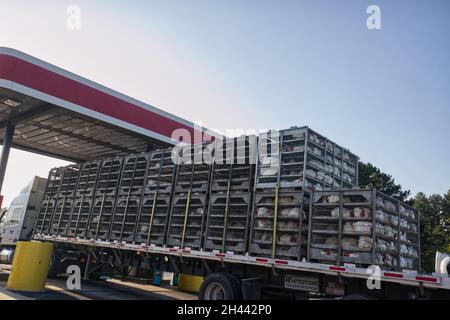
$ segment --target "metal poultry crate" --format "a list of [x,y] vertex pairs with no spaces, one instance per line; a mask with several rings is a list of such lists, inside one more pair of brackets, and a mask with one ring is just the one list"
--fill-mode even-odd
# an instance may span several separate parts
[[64,216],[61,218],[64,223],[59,235],[73,237],[85,236],[85,229],[88,223],[89,215],[90,214],[94,195],[102,163],[101,161],[91,161],[78,165],[79,169],[78,183],[70,186],[74,188],[74,192],[68,192],[75,195],[71,197],[72,203],[71,210],[68,217]]
[[310,222],[308,256],[310,262],[330,263],[337,265],[348,263],[363,267],[376,264],[387,270],[399,270],[408,269],[420,271],[420,231],[419,212],[405,204],[374,189],[344,189],[336,191],[330,190],[313,192],[310,208]]
[[54,210],[60,187],[64,168],[60,167],[61,168],[55,168],[50,170],[47,181],[46,188],[44,195],[42,204],[41,204],[37,221],[35,231],[42,234],[48,234],[50,227],[51,221],[53,217]]
[[58,194],[59,197],[66,197],[66,198],[75,196],[75,192],[78,184],[80,173],[81,165],[79,164],[73,164],[75,165],[71,165],[64,167],[60,186]]
[[138,155],[133,155],[125,157],[123,161],[123,165],[119,184],[118,195],[127,197],[130,196],[141,196],[144,186],[144,181],[147,173],[148,163],[148,154],[140,154]]
[[292,187],[301,187],[320,190],[328,188],[332,189],[353,187],[358,185],[358,157],[330,140],[307,127],[302,127],[270,132],[260,134],[258,144],[258,158],[256,172],[256,188]]
[[70,237],[78,237],[83,238],[86,236],[86,232],[93,203],[93,198],[82,195],[81,197],[76,197],[73,203],[73,209],[68,223],[68,227],[64,235]]
[[121,171],[117,195],[113,212],[108,239],[112,241],[129,242],[133,242],[134,238],[135,229],[138,217],[142,195],[144,191],[145,181],[147,175],[149,155],[147,154],[130,155],[123,158],[122,173]]
[[162,245],[164,244],[171,202],[171,195],[156,192],[152,195],[150,194],[143,196],[140,212],[139,221],[137,226],[135,243],[144,243],[148,245],[154,244],[157,245]]
[[52,219],[50,226],[49,234],[57,236],[60,235],[64,235],[67,229],[73,205],[73,197],[63,196],[57,199]]
[[113,214],[116,198],[103,194],[102,196],[98,196],[93,199],[92,211],[86,229],[86,238],[93,239],[108,240],[108,236],[111,224],[112,214]]
[[208,163],[203,156],[208,153],[209,148],[211,153],[213,152],[214,144],[206,144],[204,145],[193,145],[184,147],[180,147],[182,157],[177,166],[175,185],[175,193],[207,193],[209,190],[212,155]]
[[194,194],[189,192],[186,194],[177,194],[173,196],[170,217],[166,242],[168,246],[183,248],[200,249],[202,246],[202,242],[205,219],[205,214],[207,207],[207,194]]
[[302,189],[282,188],[277,187],[274,189],[266,189],[256,192],[254,196],[254,204],[251,221],[249,253],[252,255],[274,258],[296,260],[300,260],[306,257],[308,224],[308,216],[306,212],[308,207],[309,199],[309,194]]
[[211,192],[231,191],[246,192],[253,190],[254,182],[254,175],[256,159],[256,136],[241,136],[243,137],[225,140],[219,140],[214,143],[214,152],[211,179]]
[[136,243],[155,244],[162,245],[164,244],[170,210],[173,189],[176,171],[176,166],[171,157],[171,148],[164,150],[157,150],[150,153],[149,158],[150,158],[145,182],[145,187],[141,202],[135,240]]
[[117,197],[115,203],[109,235],[108,239],[112,241],[127,242],[133,242],[134,238],[136,222],[137,222],[138,214],[140,206],[141,198],[140,196],[128,196],[126,197]]
[[102,161],[102,165],[99,173],[98,180],[96,185],[95,196],[101,196],[105,195],[109,197],[110,196],[116,196],[121,177],[123,158],[115,158],[113,159],[107,159]]
[[245,254],[247,249],[248,229],[252,204],[251,203],[251,193],[229,192],[225,193],[214,193],[210,195],[205,235],[206,234],[204,249],[207,251],[216,250],[222,252],[229,252]]
[[252,205],[252,193],[254,185],[254,174],[256,158],[256,136],[240,136],[242,137],[224,140],[217,140],[214,144],[214,152],[212,169],[208,211],[206,222],[204,249],[210,251],[231,252],[245,254],[247,249],[248,230]]
[[47,184],[43,202],[41,207],[37,226],[40,222],[40,232],[44,234],[53,234],[57,235],[65,233],[70,218],[74,196],[79,177],[80,169],[81,165],[77,164],[60,168],[52,169],[49,176],[49,181]]
[[156,192],[158,193],[171,194],[173,190],[173,186],[176,172],[176,165],[173,161],[171,155],[172,149],[167,149],[163,150],[157,150],[150,153],[149,157],[149,161],[148,168],[145,179],[145,186],[144,195],[152,195]]
[[[166,237],[166,245],[176,247],[198,249],[202,248],[209,189],[210,185],[211,167],[213,148],[213,144],[205,144],[203,145],[194,145],[182,147],[181,152],[182,159],[177,165],[175,181],[168,226],[168,231]],[[202,157],[209,153],[210,157],[209,162]]]
[[101,166],[101,161],[90,161],[81,165],[79,179],[75,195],[77,197],[90,197],[94,196],[94,193],[100,170]]
[[[93,238],[103,240],[108,240],[110,230],[117,196],[120,184],[121,184],[122,170],[125,157],[120,158],[106,159],[102,161],[102,162],[94,192],[93,203],[89,219],[87,226],[86,235],[87,238]],[[132,156],[126,158],[132,158]]]

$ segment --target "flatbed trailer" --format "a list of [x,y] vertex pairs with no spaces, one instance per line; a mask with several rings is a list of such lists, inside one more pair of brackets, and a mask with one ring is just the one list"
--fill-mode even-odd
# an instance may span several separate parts
[[[302,299],[310,297],[342,297],[346,299],[450,299],[450,278],[445,275],[428,275],[411,272],[380,271],[378,277],[369,273],[368,269],[349,266],[338,266],[301,261],[283,260],[260,257],[195,250],[104,241],[92,239],[79,239],[35,234],[35,240],[55,242],[56,247],[66,251],[76,251],[82,254],[80,260],[84,262],[84,277],[88,278],[106,266],[122,270],[124,278],[131,267],[151,271],[155,270],[194,275],[205,276],[203,287],[199,294],[201,299],[260,299],[280,296],[285,298]],[[367,286],[367,281],[375,278],[380,281],[380,288],[370,290]],[[219,283],[219,291],[208,290],[209,277]]]

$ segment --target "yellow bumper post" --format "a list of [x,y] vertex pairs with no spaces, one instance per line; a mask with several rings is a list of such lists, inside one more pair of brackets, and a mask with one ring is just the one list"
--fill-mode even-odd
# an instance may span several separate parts
[[14,255],[13,263],[7,284],[7,289],[15,291],[38,292],[44,291],[45,285],[47,278],[52,254],[53,248],[53,244],[44,242],[34,241],[29,242],[17,242],[16,251]]
[[188,292],[199,292],[200,290],[201,285],[203,281],[203,277],[190,275],[180,274],[179,277],[178,289]]

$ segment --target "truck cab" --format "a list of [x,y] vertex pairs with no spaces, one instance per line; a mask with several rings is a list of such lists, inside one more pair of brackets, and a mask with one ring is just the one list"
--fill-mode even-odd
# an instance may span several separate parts
[[42,202],[45,190],[47,179],[36,176],[20,191],[19,195],[14,198],[9,208],[5,208],[0,211],[0,249],[1,247],[0,258],[1,263],[11,263],[15,246],[18,241],[30,241],[39,212],[39,208]]

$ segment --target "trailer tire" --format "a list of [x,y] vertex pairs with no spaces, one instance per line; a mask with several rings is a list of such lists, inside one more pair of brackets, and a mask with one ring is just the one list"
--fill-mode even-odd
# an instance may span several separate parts
[[228,273],[214,273],[207,276],[203,282],[200,289],[199,296],[199,300],[242,300],[242,290],[240,280],[236,277]]

